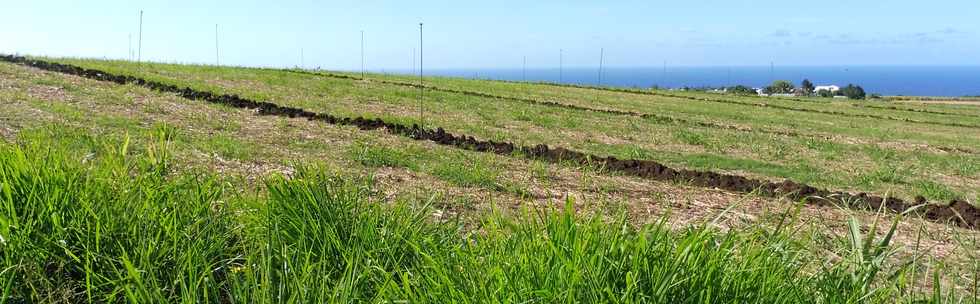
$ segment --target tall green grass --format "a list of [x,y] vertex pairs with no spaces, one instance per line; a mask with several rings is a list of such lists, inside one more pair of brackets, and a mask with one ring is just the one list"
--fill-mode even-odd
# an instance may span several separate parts
[[221,298],[225,282],[223,269],[235,256],[237,246],[229,207],[221,203],[222,190],[212,179],[195,176],[169,176],[165,142],[161,141],[139,156],[129,155],[128,142],[118,146],[107,146],[92,154],[80,155],[47,143],[30,143],[24,146],[0,145],[0,254],[2,269],[3,302],[95,302],[144,301],[151,299],[179,299],[184,302],[215,301]]
[[566,302],[661,303],[839,303],[860,302],[963,301],[965,296],[938,288],[931,294],[917,294],[908,283],[908,265],[892,259],[894,225],[881,238],[876,228],[865,234],[855,220],[849,238],[841,240],[840,259],[829,259],[807,247],[804,237],[778,227],[722,232],[703,224],[676,231],[662,222],[637,228],[625,220],[613,221],[578,214],[570,201],[563,210],[527,211],[515,216],[488,215],[474,230],[433,218],[428,206],[403,202],[384,204],[372,198],[371,184],[310,166],[291,176],[269,178],[260,193],[246,197],[230,195],[215,177],[177,173],[169,164],[164,136],[140,153],[131,152],[128,143],[100,146],[87,156],[49,143],[0,144],[0,285],[3,289],[1,302],[251,302],[260,303],[375,302],[467,302],[490,303]]

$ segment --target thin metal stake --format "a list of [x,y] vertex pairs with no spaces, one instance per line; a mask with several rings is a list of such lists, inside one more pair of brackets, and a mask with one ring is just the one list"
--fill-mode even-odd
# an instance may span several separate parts
[[730,66],[728,69],[726,85],[728,86],[732,86],[731,79],[732,70]]
[[526,56],[523,57],[522,74],[522,78],[523,82],[527,83],[526,72]]
[[219,44],[218,25],[219,24],[215,24],[215,42],[216,62],[216,66],[220,66],[220,59]]
[[559,83],[563,83],[563,51],[561,48],[559,51]]
[[603,65],[604,49],[601,48],[600,51],[599,71],[598,76],[598,86],[602,87],[602,77]]
[[364,32],[362,29],[361,34],[361,78],[364,79]]
[[419,59],[419,87],[420,91],[419,100],[419,115],[420,125],[423,130],[424,128],[423,103],[424,95],[423,69],[424,63],[423,36],[423,23],[419,22],[420,43],[419,50],[420,54]]
[[[604,49],[600,48],[600,55],[599,68],[598,79],[598,83],[597,87],[601,87],[602,85],[602,77],[603,65]],[[599,98],[599,94],[600,90],[596,89],[596,99],[598,102]]]
[[140,11],[139,24],[138,47],[137,62],[141,62],[141,55],[142,35],[143,14],[143,10]]

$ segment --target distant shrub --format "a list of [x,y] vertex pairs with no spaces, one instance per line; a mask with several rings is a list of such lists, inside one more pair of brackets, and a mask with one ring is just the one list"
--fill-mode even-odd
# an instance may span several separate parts
[[840,95],[845,96],[850,99],[866,99],[866,94],[864,90],[861,86],[857,86],[849,83],[846,87],[842,88],[839,92]]
[[769,86],[764,89],[765,94],[785,94],[792,93],[795,89],[794,85],[790,82],[785,80],[776,80]]
[[729,92],[736,95],[758,95],[758,93],[753,89],[749,87],[742,85],[737,85],[737,86],[729,88],[728,91]]
[[802,92],[804,95],[809,96],[813,94],[815,89],[815,87],[813,83],[808,79],[804,79],[801,83],[801,87]]

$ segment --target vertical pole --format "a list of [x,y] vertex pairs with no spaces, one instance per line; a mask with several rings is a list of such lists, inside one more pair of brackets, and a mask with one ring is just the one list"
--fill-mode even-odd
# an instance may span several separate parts
[[362,29],[361,34],[361,77],[363,80],[364,76],[364,32]]
[[423,103],[424,95],[424,84],[423,80],[424,60],[423,37],[423,23],[419,22],[419,30],[420,43],[419,50],[420,54],[419,61],[419,87],[420,91],[419,100],[419,112],[420,126],[424,129]]
[[526,75],[526,56],[523,57],[522,72],[522,81],[526,83],[527,82]]
[[138,47],[137,63],[141,62],[141,54],[142,34],[143,13],[142,9],[140,12],[139,23]]
[[219,44],[218,25],[219,24],[215,24],[215,42],[216,62],[216,66],[220,65],[220,59]]
[[604,49],[601,48],[600,51],[599,69],[598,78],[598,86],[602,87],[602,77],[603,65]]
[[732,71],[731,67],[728,68],[727,77],[727,81],[726,79],[727,84],[725,85],[729,86],[732,86],[733,84],[731,82],[731,77]]
[[563,83],[563,51],[561,48],[559,51],[559,83]]
[[599,99],[599,96],[600,90],[597,88],[602,86],[602,75],[603,65],[604,49],[600,48],[599,73],[598,71],[598,83],[596,91],[596,101],[600,100]]

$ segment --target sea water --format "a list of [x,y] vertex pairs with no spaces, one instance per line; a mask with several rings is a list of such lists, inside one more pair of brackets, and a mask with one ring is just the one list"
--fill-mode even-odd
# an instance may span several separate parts
[[[558,82],[573,84],[647,88],[655,86],[663,88],[678,88],[717,87],[739,85],[761,88],[775,80],[788,80],[797,85],[804,79],[808,79],[816,85],[837,85],[842,87],[848,84],[860,85],[870,94],[924,96],[980,96],[980,66],[899,66],[805,67],[749,67],[673,67],[627,68],[615,67],[603,69],[600,77],[599,68],[529,69],[441,69],[426,70],[425,75],[518,81],[535,81]],[[401,71],[407,74],[411,71]]]

